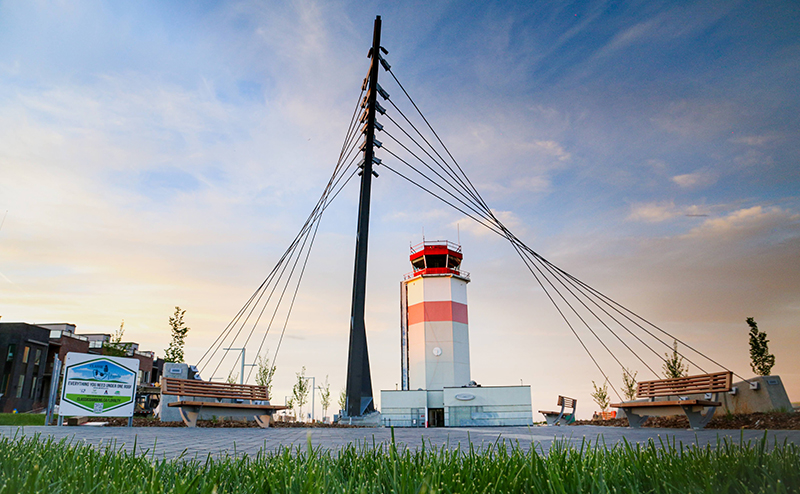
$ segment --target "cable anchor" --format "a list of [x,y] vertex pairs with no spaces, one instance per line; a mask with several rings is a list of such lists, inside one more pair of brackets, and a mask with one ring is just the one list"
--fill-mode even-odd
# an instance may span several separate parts
[[377,90],[380,95],[386,100],[389,100],[389,94],[379,85],[381,84],[377,84]]

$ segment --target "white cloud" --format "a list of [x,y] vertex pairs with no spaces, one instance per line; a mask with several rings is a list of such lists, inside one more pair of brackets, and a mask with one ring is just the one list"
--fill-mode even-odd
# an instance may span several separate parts
[[750,135],[736,138],[730,139],[730,142],[740,144],[744,144],[750,146],[763,146],[767,144],[776,140],[778,136],[772,135]]
[[548,155],[553,157],[560,161],[568,161],[572,155],[564,149],[558,142],[551,140],[537,140],[532,143],[532,147],[541,151]]
[[658,28],[664,21],[664,16],[662,15],[636,24],[623,31],[617,33],[603,49],[600,56],[607,55],[614,52],[646,39],[650,39]]
[[670,102],[657,113],[650,117],[652,124],[664,131],[688,138],[697,139],[705,139],[720,135],[727,131],[738,122],[740,116],[733,102],[698,99],[677,99]]
[[634,221],[641,221],[651,223],[663,222],[681,214],[673,202],[656,202],[654,203],[639,203],[631,205],[631,210],[627,219]]
[[551,186],[551,182],[548,177],[538,176],[533,176],[529,177],[524,177],[512,180],[511,188],[514,193],[519,192],[546,192],[550,190]]
[[[519,217],[514,213],[510,211],[500,211],[492,209],[494,215],[506,228],[518,236],[524,237],[526,231]],[[489,235],[498,235],[485,226],[468,217],[464,217],[457,221],[450,224],[452,228],[458,227],[463,231],[479,237],[483,237]],[[486,224],[492,224],[487,221]],[[530,239],[525,240],[530,241]]]
[[772,156],[764,153],[756,149],[750,148],[745,153],[734,156],[733,163],[740,168],[748,168],[766,166],[771,166],[774,164],[774,160]]
[[703,31],[723,17],[732,9],[734,5],[711,5],[698,4],[687,6],[677,4],[656,14],[651,17],[637,22],[629,27],[620,30],[596,53],[595,58],[607,57],[632,46],[642,45],[648,43],[674,43],[676,39],[689,37]]
[[791,213],[778,207],[770,207],[755,206],[734,211],[722,217],[707,219],[699,226],[691,230],[686,236],[691,237],[715,237],[735,235],[740,236],[753,236],[764,230],[773,230],[779,227],[795,223],[800,219],[800,215]]
[[715,213],[726,210],[729,206],[724,204],[712,205],[701,204],[683,205],[677,205],[672,201],[663,201],[659,202],[635,203],[630,205],[630,211],[626,219],[629,221],[638,221],[648,223],[661,223],[675,218],[684,216],[689,217],[706,217]]
[[546,176],[541,175],[537,176],[533,176],[513,178],[506,184],[496,183],[490,183],[480,184],[479,191],[491,193],[494,196],[499,196],[510,197],[522,193],[545,193],[550,191],[551,187],[551,180]]
[[682,188],[698,188],[713,185],[717,179],[716,175],[706,170],[699,170],[692,173],[673,176],[671,180]]
[[[484,127],[475,135],[479,139],[481,150],[474,150],[473,153],[494,155],[485,159],[492,161],[502,161],[504,166],[491,168],[495,171],[489,180],[479,183],[479,191],[491,193],[491,198],[503,198],[518,197],[533,193],[546,193],[550,191],[553,176],[567,168],[573,155],[561,144],[554,140],[517,140],[512,136],[497,135],[496,130],[489,127]],[[490,168],[483,167],[483,171]]]

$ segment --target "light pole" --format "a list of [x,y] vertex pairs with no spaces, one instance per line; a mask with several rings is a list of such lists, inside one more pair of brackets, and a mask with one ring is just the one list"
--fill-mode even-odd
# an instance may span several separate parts
[[[288,407],[289,405],[289,396],[287,395],[285,395],[285,401],[284,405]],[[292,416],[295,416],[293,407],[291,408]],[[285,409],[284,412],[285,413],[286,413]]]
[[315,404],[315,377],[305,377],[306,380],[312,380],[312,385],[311,389],[312,393],[312,408],[311,417],[312,423],[314,422],[314,418],[315,416],[314,412]]
[[[323,415],[320,421],[324,423],[325,419],[325,416],[324,409],[323,410]],[[317,387],[316,390],[318,390],[322,391],[324,388],[320,387]],[[324,403],[321,404],[324,406]]]
[[246,348],[223,348],[223,350],[228,351],[241,351],[241,365],[240,384],[244,384],[244,379],[245,367],[248,366],[253,367],[258,364],[245,364],[245,360]]

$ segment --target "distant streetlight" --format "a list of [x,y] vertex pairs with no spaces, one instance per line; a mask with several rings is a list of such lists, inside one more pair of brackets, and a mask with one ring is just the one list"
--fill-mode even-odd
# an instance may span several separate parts
[[306,380],[312,380],[312,388],[311,386],[312,394],[312,406],[311,419],[312,423],[314,422],[314,418],[315,416],[314,412],[315,404],[315,388],[316,390],[315,381],[315,377],[305,377]]
[[245,358],[246,348],[223,348],[223,350],[228,351],[241,351],[241,367],[240,380],[240,384],[244,385],[244,380],[245,368],[246,366],[253,367],[258,364],[245,364]]

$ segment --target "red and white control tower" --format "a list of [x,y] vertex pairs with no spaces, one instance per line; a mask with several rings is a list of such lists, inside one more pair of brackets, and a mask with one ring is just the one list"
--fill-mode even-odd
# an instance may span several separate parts
[[415,271],[406,275],[401,285],[401,370],[403,390],[441,390],[446,387],[465,387],[470,381],[470,363],[467,298],[467,284],[470,280],[468,273],[460,270],[462,259],[461,246],[447,241],[425,241],[411,248],[410,261]]
[[500,386],[482,386],[471,379],[467,298],[467,285],[470,281],[469,274],[461,270],[462,254],[460,246],[447,241],[425,241],[411,248],[410,260],[414,270],[401,282],[401,373],[402,389],[381,390],[381,420],[384,426],[409,427],[532,426],[531,389],[528,385]]

